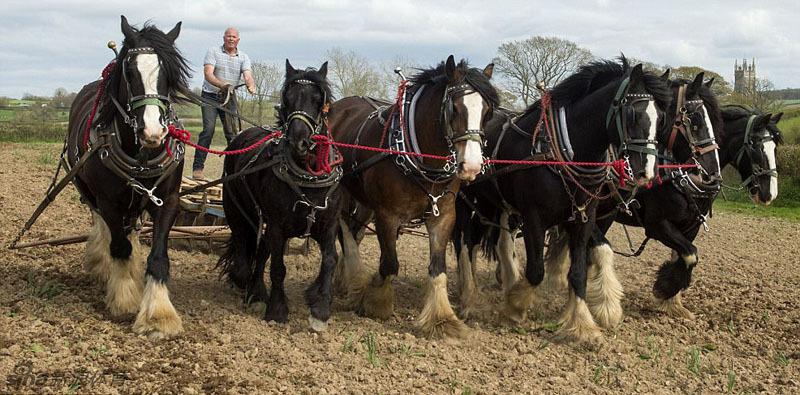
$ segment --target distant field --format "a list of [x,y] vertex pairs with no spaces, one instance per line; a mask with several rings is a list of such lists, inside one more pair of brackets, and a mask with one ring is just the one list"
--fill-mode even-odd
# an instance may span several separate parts
[[800,99],[794,99],[792,100],[782,100],[782,104],[786,106],[799,105],[800,105]]

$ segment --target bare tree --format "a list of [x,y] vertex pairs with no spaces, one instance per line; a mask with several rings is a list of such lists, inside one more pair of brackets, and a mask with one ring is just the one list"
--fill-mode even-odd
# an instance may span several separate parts
[[773,83],[769,80],[765,78],[757,78],[752,89],[748,89],[742,93],[732,93],[730,102],[747,105],[764,113],[774,113],[780,111],[782,104],[775,93]]
[[498,55],[493,61],[497,70],[507,79],[506,88],[521,100],[527,108],[539,95],[535,85],[540,82],[546,87],[551,87],[569,74],[573,72],[581,65],[590,61],[593,57],[590,51],[568,40],[555,37],[534,36],[525,40],[502,43],[498,50]]
[[383,96],[383,86],[382,86],[380,73],[372,66],[368,59],[359,54],[354,51],[346,51],[338,47],[334,47],[326,51],[325,56],[329,63],[329,69],[328,78],[331,83],[335,95],[340,98],[351,96]]
[[415,74],[421,67],[419,63],[409,58],[402,56],[396,56],[390,61],[382,62],[380,68],[381,83],[383,90],[382,98],[393,100],[395,99],[400,80],[400,77],[393,71],[397,68],[401,68],[402,72],[407,78]]
[[253,62],[251,70],[256,86],[256,93],[251,95],[249,93],[246,97],[250,103],[252,114],[260,124],[264,124],[266,115],[270,114],[271,103],[276,103],[280,101],[279,92],[284,76],[283,68],[275,64],[259,62]]

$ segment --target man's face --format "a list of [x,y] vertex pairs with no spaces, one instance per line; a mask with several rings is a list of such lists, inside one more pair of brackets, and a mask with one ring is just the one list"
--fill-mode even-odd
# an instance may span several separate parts
[[224,34],[224,44],[226,48],[230,50],[237,48],[238,43],[240,39],[237,31],[232,29],[227,29]]

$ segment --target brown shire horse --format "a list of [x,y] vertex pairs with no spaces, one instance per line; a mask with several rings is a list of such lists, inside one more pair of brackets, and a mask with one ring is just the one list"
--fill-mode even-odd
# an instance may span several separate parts
[[[113,66],[109,66],[107,78],[86,85],[78,94],[70,110],[68,135],[66,145],[69,167],[82,166],[73,181],[85,203],[92,209],[93,221],[84,259],[87,270],[106,285],[105,303],[112,315],[137,314],[133,329],[154,339],[172,336],[182,332],[182,322],[170,300],[166,284],[169,279],[169,259],[167,253],[167,238],[179,209],[179,190],[183,165],[183,144],[174,139],[167,139],[168,127],[177,121],[171,105],[179,94],[188,95],[189,67],[173,43],[180,33],[180,22],[167,34],[148,24],[140,29],[132,28],[123,15],[121,25],[125,40]],[[147,262],[145,287],[138,236],[138,219],[145,209],[152,217],[154,226],[153,243]],[[88,125],[94,102],[101,88],[100,105],[92,124]],[[87,142],[84,138],[88,126],[92,129]]]
[[[408,118],[407,128],[398,127],[397,113],[396,105],[379,107],[373,101],[360,97],[343,98],[331,106],[329,118],[334,139],[339,142],[446,156],[451,157],[448,161],[408,156],[396,156],[361,150],[343,149],[345,176],[341,182],[358,203],[375,212],[375,224],[381,251],[379,272],[370,280],[361,267],[337,267],[337,280],[347,287],[348,299],[360,314],[385,320],[392,314],[394,297],[392,282],[399,270],[396,246],[400,227],[418,219],[424,222],[430,236],[429,282],[427,287],[424,306],[418,318],[418,326],[427,335],[442,335],[446,337],[463,337],[466,327],[455,315],[449,302],[446,289],[445,258],[446,246],[455,221],[454,200],[462,180],[473,180],[482,168],[482,139],[484,126],[498,102],[497,93],[489,82],[493,69],[492,63],[482,70],[469,67],[465,61],[456,64],[452,55],[433,69],[422,70],[410,79],[402,118]],[[343,224],[343,256],[342,265],[361,265],[351,257],[358,252],[346,247],[356,243],[347,241],[351,229],[356,231],[364,224],[358,224],[355,230]],[[387,136],[382,134],[386,117],[393,125]]]

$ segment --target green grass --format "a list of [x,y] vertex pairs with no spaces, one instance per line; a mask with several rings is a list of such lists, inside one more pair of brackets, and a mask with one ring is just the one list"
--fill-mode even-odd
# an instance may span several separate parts
[[4,122],[13,120],[15,116],[15,114],[14,110],[8,109],[0,109],[0,121]]
[[697,347],[691,347],[688,352],[689,356],[688,360],[687,367],[689,371],[696,375],[700,375],[701,369],[701,350]]
[[800,208],[780,207],[771,207],[758,206],[750,203],[731,201],[725,201],[719,198],[714,204],[715,209],[723,212],[740,214],[758,217],[775,218],[779,218],[789,220],[795,222],[800,222]]
[[784,138],[785,143],[790,144],[800,144],[800,116],[788,118],[787,119],[785,114],[784,116],[778,124],[777,126],[782,133]]
[[33,272],[28,272],[26,277],[27,289],[30,296],[45,300],[51,300],[63,292],[64,288],[64,285],[54,280],[44,279],[37,279]]
[[378,355],[377,350],[377,342],[375,333],[370,331],[366,333],[362,336],[361,341],[364,345],[366,349],[366,358],[372,367],[379,367],[383,366],[383,362]]

